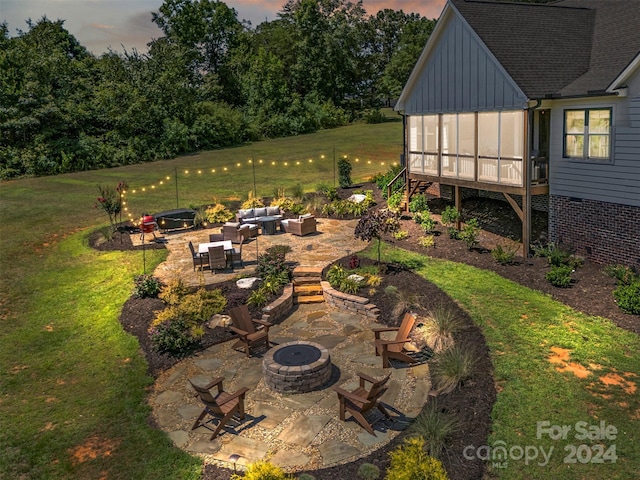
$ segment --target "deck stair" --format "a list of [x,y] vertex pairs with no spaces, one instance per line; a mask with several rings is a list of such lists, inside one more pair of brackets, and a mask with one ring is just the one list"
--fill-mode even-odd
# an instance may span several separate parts
[[321,285],[322,275],[322,267],[297,266],[293,271],[294,303],[320,303],[324,302],[324,297]]

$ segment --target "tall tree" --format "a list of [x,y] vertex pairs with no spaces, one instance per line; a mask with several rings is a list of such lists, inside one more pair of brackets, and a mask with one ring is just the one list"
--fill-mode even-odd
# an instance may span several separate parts
[[[194,49],[198,55],[197,69],[206,75],[212,77],[207,79],[208,84],[216,83],[220,85],[220,89],[209,88],[210,92],[217,91],[223,99],[232,103],[238,103],[238,81],[229,65],[232,54],[238,43],[239,36],[243,30],[243,25],[237,18],[237,12],[221,1],[203,0],[165,0],[157,13],[152,14],[153,21],[161,28],[169,40],[185,47]],[[209,100],[220,100],[214,97]]]

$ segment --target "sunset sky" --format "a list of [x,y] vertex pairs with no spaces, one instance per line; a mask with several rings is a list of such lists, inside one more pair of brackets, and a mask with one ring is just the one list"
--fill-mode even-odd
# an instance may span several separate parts
[[[107,51],[108,47],[121,53],[123,46],[128,50],[136,49],[145,53],[147,43],[154,38],[161,36],[161,32],[151,21],[151,12],[156,11],[162,4],[162,0],[0,0],[0,20],[8,23],[10,35],[15,35],[17,29],[26,30],[26,19],[38,20],[45,15],[51,20],[64,19],[65,27],[71,33],[88,49],[97,55]],[[418,13],[429,18],[438,18],[446,0],[364,0],[363,5],[371,15],[384,8],[400,9],[407,13]],[[227,0],[226,4],[238,11],[238,18],[248,20],[255,26],[266,20],[273,20],[286,0]]]

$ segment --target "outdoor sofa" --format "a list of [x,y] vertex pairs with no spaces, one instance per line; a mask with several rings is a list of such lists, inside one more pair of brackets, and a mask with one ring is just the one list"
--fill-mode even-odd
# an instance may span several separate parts
[[263,217],[273,217],[277,220],[281,220],[283,217],[283,213],[278,206],[273,207],[265,207],[239,210],[236,216],[236,222],[241,223],[256,223],[260,224]]

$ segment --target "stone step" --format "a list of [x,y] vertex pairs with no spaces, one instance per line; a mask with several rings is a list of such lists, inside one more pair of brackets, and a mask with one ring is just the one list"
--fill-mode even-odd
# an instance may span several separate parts
[[322,267],[303,266],[299,266],[293,269],[293,277],[320,277],[322,274]]
[[293,281],[294,285],[318,284],[319,285],[322,280],[322,277],[294,277]]
[[310,303],[320,303],[324,302],[324,296],[322,295],[313,295],[309,296],[304,296],[294,297],[295,302],[300,304],[305,303],[305,304]]
[[294,285],[294,296],[298,297],[299,296],[304,296],[317,295],[322,294],[323,290],[321,285],[318,284],[314,285]]

